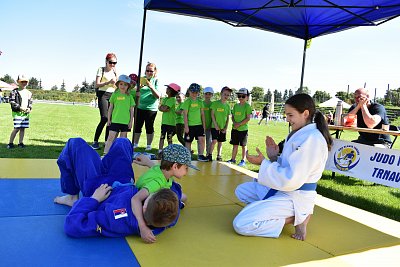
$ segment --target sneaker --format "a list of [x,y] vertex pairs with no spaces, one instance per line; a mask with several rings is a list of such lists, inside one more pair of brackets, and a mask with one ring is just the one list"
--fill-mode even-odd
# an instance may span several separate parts
[[244,160],[241,160],[239,164],[237,165],[241,167],[247,166],[246,165],[246,164]]
[[23,143],[19,143],[18,146],[20,148],[25,148],[25,145]]
[[198,161],[204,162],[208,162],[209,161],[208,158],[203,155],[199,155],[198,157]]
[[99,143],[96,141],[94,142],[93,143],[91,146],[94,150],[96,150],[100,149]]
[[210,162],[213,161],[212,156],[212,154],[208,154],[207,157],[207,158]]
[[9,143],[7,146],[7,149],[13,149],[15,147],[13,143]]
[[216,159],[218,161],[222,161],[222,157],[218,155]]
[[162,150],[159,150],[157,157],[157,160],[161,160],[162,158]]
[[236,160],[231,159],[227,161],[227,163],[234,164],[236,164]]
[[145,151],[149,151],[153,149],[152,148],[151,145],[147,145],[145,149]]
[[138,146],[138,144],[133,144],[133,148],[136,149]]

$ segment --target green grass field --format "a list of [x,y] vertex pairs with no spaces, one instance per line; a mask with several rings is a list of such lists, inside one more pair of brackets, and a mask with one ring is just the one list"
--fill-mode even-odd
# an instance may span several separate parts
[[[95,129],[99,120],[99,114],[98,109],[86,106],[50,104],[42,104],[36,103],[34,107],[31,118],[31,127],[27,129],[24,142],[27,147],[23,149],[17,148],[8,151],[6,146],[13,127],[10,106],[6,104],[0,104],[0,158],[48,158],[53,159],[57,158],[67,140],[72,137],[82,137],[90,143],[92,142]],[[319,182],[317,191],[322,195],[348,204],[395,220],[400,221],[400,190],[379,185],[353,178],[339,175],[332,179],[330,171],[325,171],[323,177]],[[257,146],[262,150],[265,146],[264,141],[266,135],[270,135],[278,142],[284,139],[288,133],[288,123],[280,122],[257,125],[258,120],[251,120],[249,124],[249,134],[248,149],[250,153],[254,153]],[[156,120],[155,127],[156,131],[153,143],[153,153],[157,152],[160,130],[161,117],[159,113]],[[230,160],[232,147],[227,141],[223,146],[222,160]],[[341,139],[350,140],[357,138],[357,132],[343,132]],[[138,151],[142,150],[146,143],[145,133],[142,135]],[[247,163],[246,169],[258,172],[258,166]],[[195,141],[191,146],[196,154],[197,146]],[[396,142],[395,148],[400,150],[400,142]],[[18,136],[13,143],[18,143]],[[230,131],[226,136],[229,140]],[[240,159],[240,151],[237,159]],[[174,142],[178,143],[176,137]],[[104,135],[100,140],[104,140]],[[98,150],[101,155],[102,150]],[[214,159],[216,155],[214,150]]]

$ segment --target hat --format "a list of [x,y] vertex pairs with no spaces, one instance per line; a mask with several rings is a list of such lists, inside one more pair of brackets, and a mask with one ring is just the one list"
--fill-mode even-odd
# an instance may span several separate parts
[[192,92],[200,92],[200,85],[199,85],[196,83],[192,83],[189,87],[189,88],[188,90]]
[[177,144],[171,144],[164,148],[162,152],[162,159],[170,162],[182,164],[187,166],[196,170],[200,170],[197,167],[191,164],[191,154],[189,150],[185,147],[181,145]]
[[135,74],[133,73],[129,75],[129,77],[131,80],[131,85],[134,81],[136,83],[138,78],[139,77]]
[[224,86],[221,90],[221,94],[224,90],[228,90],[232,92],[233,90],[227,86]]
[[250,94],[248,90],[249,89],[244,88],[240,88],[239,91],[236,92],[236,94],[243,94],[248,96]]
[[24,76],[26,75],[21,74],[19,75],[18,76],[17,82],[21,82],[24,81],[29,82],[29,80]]
[[129,86],[131,82],[131,78],[129,76],[125,75],[120,75],[116,84],[117,87],[120,81],[127,83]]
[[180,92],[181,88],[180,86],[174,83],[170,83],[170,84],[164,86],[166,86],[177,92]]
[[204,93],[210,93],[214,94],[214,91],[212,87],[207,87],[204,89]]

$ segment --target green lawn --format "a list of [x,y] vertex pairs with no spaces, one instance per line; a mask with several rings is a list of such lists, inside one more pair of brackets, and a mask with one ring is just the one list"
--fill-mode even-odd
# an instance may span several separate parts
[[[17,148],[12,150],[5,149],[13,126],[9,104],[0,104],[0,158],[57,158],[67,140],[71,137],[81,137],[91,143],[99,118],[99,113],[97,109],[86,106],[71,105],[35,104],[31,118],[31,127],[27,129],[24,143],[28,146],[24,149]],[[335,179],[331,179],[331,171],[326,171],[319,182],[317,191],[322,195],[395,220],[400,221],[400,190],[370,183],[365,181],[336,174]],[[248,148],[250,153],[254,153],[257,146],[264,150],[264,140],[266,135],[272,136],[277,142],[284,139],[288,133],[288,124],[280,122],[257,125],[258,120],[251,120],[249,124],[249,135]],[[161,118],[160,113],[156,120],[155,127],[156,131],[153,146],[153,154],[157,151]],[[230,159],[232,146],[227,141],[223,147],[222,156],[224,160]],[[357,138],[357,132],[343,132],[341,139],[350,140]],[[139,151],[144,148],[146,140],[144,133],[139,144]],[[257,172],[259,167],[248,163],[246,168]],[[400,150],[400,142],[396,142],[395,148]],[[197,150],[195,141],[192,145],[192,149]],[[230,138],[230,131],[226,137]],[[105,140],[103,135],[100,140]],[[14,143],[19,143],[17,138]]]

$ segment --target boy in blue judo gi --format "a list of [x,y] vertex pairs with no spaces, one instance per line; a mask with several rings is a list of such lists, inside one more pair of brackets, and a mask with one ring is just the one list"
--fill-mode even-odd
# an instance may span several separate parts
[[[60,170],[61,190],[69,195],[54,198],[54,202],[73,207],[66,217],[64,229],[67,235],[74,237],[85,237],[96,236],[119,237],[130,235],[140,235],[137,219],[132,210],[131,200],[138,190],[133,184],[134,178],[132,163],[133,148],[129,139],[123,138],[116,139],[107,155],[102,159],[82,138],[71,138],[66,144],[57,161]],[[171,189],[163,189],[150,196],[145,200],[143,208],[145,220],[156,236],[167,228],[175,225],[179,216],[179,205],[182,194],[179,184],[173,183]],[[144,165],[151,165],[151,161],[142,160]],[[79,191],[83,197],[79,199]]]

